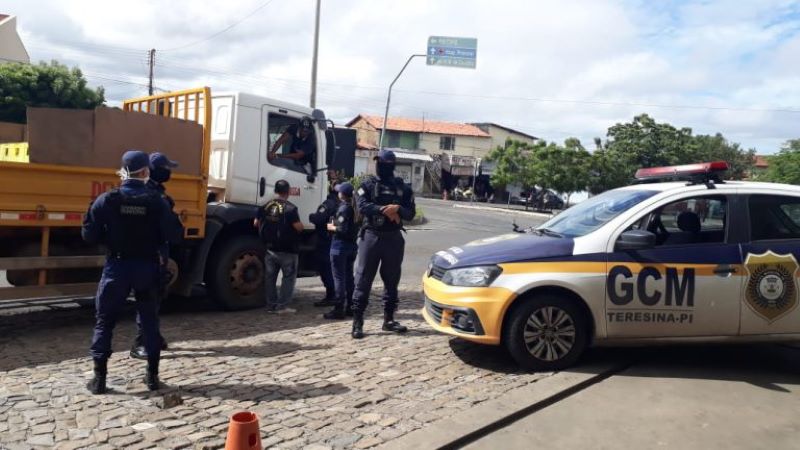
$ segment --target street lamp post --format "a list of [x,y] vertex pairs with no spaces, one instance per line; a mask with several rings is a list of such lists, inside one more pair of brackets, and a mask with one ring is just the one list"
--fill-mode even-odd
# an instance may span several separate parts
[[412,54],[408,59],[400,71],[389,86],[383,122],[381,130],[379,145],[379,150],[383,148],[384,137],[386,132],[391,96],[392,89],[394,85],[402,74],[413,58],[418,57],[425,57],[428,55],[422,54]]
[[318,54],[318,50],[320,15],[321,0],[316,0],[316,13],[315,24],[314,41],[312,63],[311,85],[310,102],[310,108],[316,108],[316,96],[317,74]]

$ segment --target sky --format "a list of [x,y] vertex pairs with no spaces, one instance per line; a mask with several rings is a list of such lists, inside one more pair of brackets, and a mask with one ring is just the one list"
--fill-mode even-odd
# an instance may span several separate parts
[[[411,54],[426,52],[428,36],[474,37],[478,40],[476,69],[427,66],[424,58],[413,60],[395,86],[389,115],[461,122],[495,122],[553,142],[576,136],[589,148],[595,137],[605,137],[608,127],[647,112],[658,121],[693,129],[696,134],[720,134],[762,154],[775,153],[786,140],[800,137],[800,1],[774,0],[707,1],[497,0],[322,0],[317,97],[317,106],[340,125],[361,113],[382,116],[389,84]],[[20,34],[33,61],[55,60],[81,68],[92,86],[103,85],[110,104],[147,93],[147,50],[155,47],[155,86],[169,91],[205,85],[216,91],[242,91],[306,105],[309,101],[315,6],[315,0],[172,0],[103,1],[95,0],[5,0],[0,12],[16,15]]]

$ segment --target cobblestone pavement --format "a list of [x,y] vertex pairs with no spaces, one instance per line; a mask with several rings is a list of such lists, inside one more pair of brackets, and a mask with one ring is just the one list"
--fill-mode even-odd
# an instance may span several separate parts
[[[399,319],[411,328],[405,336],[380,332],[381,317],[378,296],[373,297],[365,329],[367,336],[362,342],[350,339],[348,321],[329,322],[321,319],[321,310],[310,305],[321,296],[319,290],[304,287],[297,294],[295,315],[272,316],[260,310],[226,313],[206,310],[171,313],[162,316],[162,330],[171,346],[163,355],[161,377],[167,388],[156,395],[148,392],[143,385],[144,362],[128,358],[127,351],[135,330],[131,316],[117,326],[114,342],[115,353],[109,363],[109,394],[93,397],[84,386],[91,374],[91,362],[87,352],[93,321],[91,309],[53,310],[0,318],[0,449],[49,448],[71,449],[222,448],[231,413],[246,409],[259,414],[264,448],[371,448],[506,392],[550,375],[517,372],[509,357],[497,349],[474,345],[432,332],[420,317],[421,295],[417,286],[403,286]],[[170,407],[166,393],[179,393],[183,404]]]

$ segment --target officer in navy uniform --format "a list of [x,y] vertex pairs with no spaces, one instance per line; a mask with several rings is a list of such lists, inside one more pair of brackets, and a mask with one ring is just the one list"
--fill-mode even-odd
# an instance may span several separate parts
[[334,308],[322,316],[326,319],[332,320],[343,319],[347,316],[352,316],[352,302],[354,287],[353,267],[358,249],[357,245],[358,229],[356,222],[353,201],[353,185],[347,182],[337,184],[336,188],[340,201],[333,223],[327,224],[327,229],[334,234],[329,256],[335,287],[335,297]]
[[393,151],[382,149],[376,158],[376,170],[378,177],[370,177],[362,183],[358,191],[358,209],[364,220],[358,252],[355,274],[355,291],[353,297],[354,320],[352,330],[352,338],[363,339],[363,316],[366,309],[373,281],[379,270],[385,287],[383,296],[384,312],[383,330],[401,333],[408,330],[393,319],[398,305],[398,285],[400,280],[405,241],[402,235],[403,220],[412,220],[415,215],[415,206],[413,192],[401,179],[394,176],[396,157]]
[[[178,167],[178,163],[170,160],[167,156],[159,152],[153,152],[149,158],[152,169],[146,186],[158,193],[170,206],[170,212],[173,218],[174,226],[181,228],[181,235],[183,235],[183,228],[178,215],[174,213],[175,202],[166,192],[165,184],[171,177],[172,169]],[[159,249],[159,259],[161,263],[159,269],[159,308],[166,296],[168,285],[172,275],[169,271],[168,265],[169,257],[169,244],[164,242]],[[147,356],[140,317],[137,313],[136,321],[137,325],[137,334],[129,355],[134,358],[146,360]],[[167,350],[167,343],[163,336],[160,336],[161,350]]]
[[146,185],[150,172],[149,156],[141,151],[131,150],[123,155],[120,173],[122,180],[120,188],[100,195],[90,207],[85,217],[82,229],[82,238],[90,244],[103,244],[107,249],[107,255],[95,301],[96,321],[90,352],[94,361],[94,378],[86,385],[91,393],[100,394],[106,391],[107,362],[112,352],[111,343],[114,326],[131,290],[137,295],[136,308],[140,316],[144,335],[144,342],[148,355],[145,383],[150,391],[159,389],[158,371],[161,346],[159,338],[158,307],[158,289],[159,247],[166,242],[177,242],[181,237],[181,229],[175,227],[169,206],[165,200]]
[[327,228],[328,223],[337,211],[338,202],[337,193],[331,184],[328,196],[318,208],[316,212],[309,215],[309,219],[315,226],[316,242],[315,257],[317,269],[326,292],[325,298],[313,304],[318,307],[333,306],[336,302],[336,295],[330,260],[331,244],[331,236]]

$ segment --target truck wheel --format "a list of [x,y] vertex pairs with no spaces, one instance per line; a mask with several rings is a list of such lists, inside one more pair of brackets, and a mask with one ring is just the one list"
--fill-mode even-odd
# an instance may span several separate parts
[[264,246],[256,236],[239,236],[224,241],[221,247],[216,249],[209,259],[206,278],[213,301],[225,310],[240,310],[254,308],[265,305],[264,282]]
[[524,300],[522,305],[513,309],[503,332],[503,340],[508,350],[519,365],[526,369],[540,371],[552,371],[567,368],[577,361],[586,348],[589,337],[588,321],[580,307],[568,299],[552,295],[544,295]]

